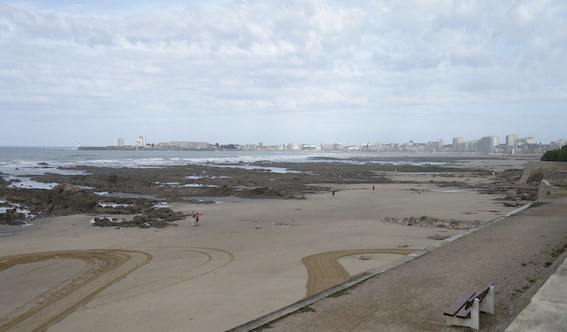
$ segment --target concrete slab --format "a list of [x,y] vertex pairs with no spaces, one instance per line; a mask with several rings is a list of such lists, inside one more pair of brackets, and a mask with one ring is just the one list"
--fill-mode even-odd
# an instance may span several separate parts
[[555,332],[556,331],[565,331],[567,328],[567,258],[532,298],[527,307],[520,313],[506,330],[506,332],[543,331]]

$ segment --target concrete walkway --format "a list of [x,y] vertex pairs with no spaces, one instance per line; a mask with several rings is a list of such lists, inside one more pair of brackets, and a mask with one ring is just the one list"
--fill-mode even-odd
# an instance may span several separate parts
[[567,259],[565,259],[556,271],[545,283],[532,298],[528,306],[516,317],[511,325],[506,330],[506,332],[520,332],[537,331],[544,332],[567,331]]

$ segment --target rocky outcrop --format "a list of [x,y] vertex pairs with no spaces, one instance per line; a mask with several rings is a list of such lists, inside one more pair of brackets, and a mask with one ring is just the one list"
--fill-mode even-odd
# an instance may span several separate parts
[[63,184],[60,184],[51,189],[52,192],[63,193],[65,192],[70,193],[75,193],[80,191],[81,190],[77,187],[71,184],[65,183],[61,183]]
[[394,223],[406,226],[429,227],[434,227],[454,229],[468,229],[475,228],[481,225],[482,222],[478,220],[472,221],[461,221],[452,219],[450,220],[442,220],[437,218],[426,216],[422,216],[420,217],[387,217],[381,222],[390,223]]
[[131,227],[148,228],[152,227],[161,228],[178,225],[173,223],[178,220],[182,220],[188,215],[180,212],[175,212],[168,208],[148,208],[150,209],[145,209],[141,215],[134,216],[132,219],[124,220],[118,218],[98,217],[93,218],[93,226],[98,227]]

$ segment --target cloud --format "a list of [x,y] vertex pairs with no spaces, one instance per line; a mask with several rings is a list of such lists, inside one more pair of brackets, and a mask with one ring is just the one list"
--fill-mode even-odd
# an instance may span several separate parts
[[280,2],[250,1],[229,1],[186,5],[175,2],[163,7],[147,0],[136,7],[134,3],[125,2],[113,12],[110,7],[41,1],[38,6],[15,2],[0,4],[0,105],[3,118],[15,117],[21,113],[92,120],[92,124],[108,121],[121,122],[126,126],[132,118],[158,119],[162,117],[180,119],[183,123],[195,118],[215,117],[219,122],[236,123],[241,118],[297,118],[312,121],[333,111],[333,118],[353,124],[343,130],[345,136],[357,129],[350,116],[378,118],[381,112],[397,110],[400,115],[412,108],[426,110],[435,105],[448,111],[471,105],[549,101],[565,102],[567,95],[566,73],[567,6],[560,1],[396,1],[341,2],[313,0]]

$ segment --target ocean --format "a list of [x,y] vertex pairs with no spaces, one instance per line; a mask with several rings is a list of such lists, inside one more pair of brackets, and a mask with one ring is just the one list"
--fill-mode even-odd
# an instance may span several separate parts
[[[258,161],[281,162],[306,162],[323,157],[328,158],[346,158],[353,155],[349,153],[303,152],[276,152],[254,151],[147,151],[125,150],[79,150],[75,148],[35,147],[0,147],[0,174],[5,180],[12,182],[11,186],[16,187],[40,189],[51,189],[55,184],[38,183],[25,176],[49,173],[62,174],[81,174],[80,171],[67,169],[77,166],[85,166],[127,168],[157,168],[166,166],[185,165],[190,164],[216,166],[236,165],[247,168],[263,168],[258,166],[246,165]],[[273,172],[286,172],[286,169],[273,167],[264,167]]]
[[119,150],[79,150],[75,148],[9,147],[0,147],[0,171],[8,170],[11,174],[16,167],[27,172],[34,169],[39,171],[43,168],[70,167],[81,165],[108,167],[156,167],[187,164],[214,164],[237,163],[250,163],[263,160],[270,161],[303,162],[314,156],[337,156],[337,153],[313,153],[246,151],[153,151]]

